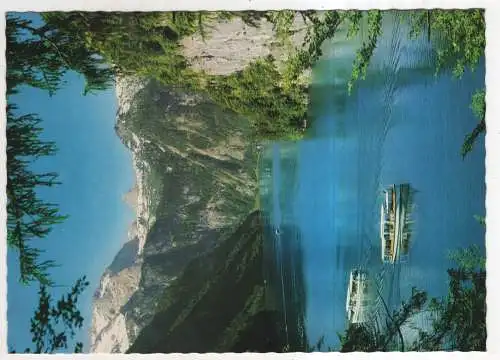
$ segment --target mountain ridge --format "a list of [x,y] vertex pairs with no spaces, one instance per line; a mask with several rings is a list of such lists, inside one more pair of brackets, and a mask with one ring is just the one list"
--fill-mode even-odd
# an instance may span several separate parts
[[[93,302],[90,351],[96,353],[124,353],[131,347],[139,334],[155,316],[159,299],[177,278],[191,261],[211,253],[218,244],[234,232],[253,209],[257,186],[255,176],[257,156],[251,126],[246,118],[216,104],[204,94],[180,88],[167,87],[154,80],[130,76],[116,78],[116,92],[118,100],[117,118],[115,127],[117,134],[132,154],[136,183],[129,193],[124,195],[124,201],[135,209],[136,219],[129,229],[129,239],[103,274]],[[272,54],[280,59],[285,58],[287,50],[278,51],[276,47],[277,37],[271,24],[265,21],[258,27],[249,27],[237,18],[230,21],[216,24],[211,33],[215,35],[206,39],[192,37],[182,42],[184,54],[194,69],[224,75],[241,70],[254,59]],[[209,61],[199,62],[199,51],[210,54],[224,38],[235,45],[227,49],[229,54],[240,48],[242,54],[252,52],[250,59],[236,57],[232,60],[216,51]],[[218,60],[223,59],[224,66],[217,69]],[[302,41],[300,36],[294,38],[297,46]],[[260,49],[257,55],[253,51],[257,45]],[[125,262],[127,266],[116,265]]]

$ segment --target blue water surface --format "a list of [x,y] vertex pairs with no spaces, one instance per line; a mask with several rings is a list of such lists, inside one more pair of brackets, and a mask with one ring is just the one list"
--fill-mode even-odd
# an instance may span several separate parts
[[[275,143],[266,148],[261,174],[270,174],[271,181],[261,180],[263,210],[271,225],[277,229],[291,223],[300,230],[291,235],[300,237],[306,310],[305,330],[309,344],[315,344],[321,336],[325,336],[325,348],[338,346],[337,333],[346,328],[345,304],[349,271],[356,266],[362,266],[379,275],[379,285],[387,303],[394,308],[410,295],[412,286],[427,290],[430,296],[443,296],[448,292],[446,269],[452,265],[448,251],[476,244],[484,251],[484,228],[474,219],[474,215],[485,215],[485,155],[484,138],[480,138],[471,153],[463,160],[459,153],[465,136],[478,124],[470,108],[471,94],[484,86],[484,62],[473,72],[467,71],[461,79],[455,79],[449,71],[435,76],[435,53],[425,37],[410,41],[406,27],[393,19],[385,18],[383,33],[365,79],[356,83],[350,96],[346,91],[356,47],[360,45],[360,39],[336,39],[325,45],[325,52],[314,70],[311,94],[311,115],[313,122],[308,139],[295,143]],[[413,218],[415,222],[409,260],[406,264],[383,266],[380,260],[379,220],[380,192],[387,184],[409,182],[416,191]],[[277,259],[283,242],[292,240],[281,234],[266,237],[266,241],[275,243]],[[293,160],[287,161],[288,167],[283,165],[284,158]],[[290,276],[285,269],[280,276]],[[295,180],[284,183],[283,179],[291,178]]]

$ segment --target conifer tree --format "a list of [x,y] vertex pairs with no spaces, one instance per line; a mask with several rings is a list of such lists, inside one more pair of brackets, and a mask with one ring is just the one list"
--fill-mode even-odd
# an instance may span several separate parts
[[[457,266],[448,270],[449,288],[447,296],[440,298],[433,298],[428,302],[428,295],[425,291],[414,289],[408,300],[402,303],[401,307],[391,313],[386,307],[385,325],[376,320],[362,324],[350,324],[344,333],[339,335],[341,346],[340,351],[344,352],[361,351],[365,352],[386,351],[441,351],[445,350],[460,351],[486,351],[486,279],[485,260],[476,246],[471,246],[451,253],[450,258],[456,262]],[[435,315],[430,329],[419,329],[415,340],[411,341],[403,336],[401,328],[410,322],[413,316],[423,310],[431,312]]]
[[71,70],[81,73],[86,79],[85,93],[104,89],[112,85],[114,73],[104,60],[93,51],[87,48],[84,43],[78,41],[69,34],[59,31],[56,27],[46,24],[39,27],[34,26],[31,21],[12,15],[7,15],[6,27],[7,41],[6,47],[7,53],[7,80],[8,94],[16,92],[19,85],[26,85],[48,90],[50,94],[54,94],[62,84],[64,75]]
[[70,70],[77,71],[84,75],[87,81],[85,92],[93,91],[105,88],[111,85],[113,80],[113,72],[93,51],[89,50],[82,44],[74,41],[70,35],[59,31],[53,26],[46,24],[36,27],[31,21],[8,13],[6,17],[7,107],[7,183],[8,245],[19,252],[19,258],[21,282],[26,284],[36,280],[46,285],[52,284],[47,271],[56,264],[51,260],[41,260],[41,248],[32,242],[37,239],[47,238],[53,226],[63,221],[66,217],[59,214],[58,205],[41,200],[37,192],[42,187],[52,187],[58,184],[56,172],[37,173],[32,168],[32,164],[41,157],[54,155],[57,150],[53,142],[41,141],[40,136],[43,130],[40,118],[35,114],[22,114],[12,100],[12,95],[20,91],[21,86],[28,86],[46,90],[52,95],[63,85],[63,77]]
[[[89,284],[84,277],[78,280],[68,293],[54,304],[48,288],[53,284],[48,270],[55,265],[55,261],[42,259],[42,251],[35,240],[46,238],[54,226],[67,218],[60,214],[57,205],[41,199],[37,192],[40,188],[58,185],[56,172],[35,172],[31,165],[41,157],[55,155],[56,147],[53,142],[41,140],[40,136],[43,130],[40,118],[35,114],[23,114],[12,101],[12,95],[20,91],[21,86],[29,86],[48,91],[52,96],[62,84],[64,74],[71,69],[83,73],[87,80],[86,92],[101,89],[110,85],[112,80],[112,72],[104,66],[101,59],[94,57],[92,53],[72,42],[69,36],[64,37],[45,25],[37,28],[28,20],[7,14],[6,29],[7,91],[6,126],[7,148],[7,242],[9,248],[17,250],[19,255],[20,282],[26,285],[37,281],[40,287],[38,307],[31,321],[31,332],[34,349],[27,348],[24,352],[51,353],[69,349],[78,329],[82,327],[83,319],[77,306],[79,296]],[[83,351],[83,344],[77,341],[73,352]]]
[[21,282],[26,284],[35,280],[47,285],[51,283],[47,271],[56,264],[50,260],[40,261],[41,250],[36,246],[31,245],[34,240],[45,238],[50,233],[52,226],[63,221],[65,216],[60,215],[57,205],[41,200],[36,192],[39,187],[51,187],[58,184],[57,174],[53,172],[37,173],[30,169],[30,164],[39,157],[52,155],[57,151],[54,143],[40,140],[39,136],[43,129],[39,125],[41,120],[34,114],[15,116],[16,106],[10,103],[7,107],[7,127],[6,131],[7,139],[7,211],[8,215],[7,228],[8,232],[7,241],[8,245],[19,252],[19,258]]
[[[26,353],[35,353],[35,354],[60,352],[69,349],[76,335],[76,331],[82,328],[83,322],[83,318],[77,307],[78,298],[89,284],[85,276],[77,280],[75,284],[66,295],[63,295],[55,304],[46,285],[41,284],[38,293],[39,296],[38,305],[31,320],[30,332],[32,337],[33,348],[28,347],[23,351]],[[81,353],[83,350],[83,342],[75,342],[72,349],[74,353]],[[11,349],[10,353],[16,353],[15,349]]]

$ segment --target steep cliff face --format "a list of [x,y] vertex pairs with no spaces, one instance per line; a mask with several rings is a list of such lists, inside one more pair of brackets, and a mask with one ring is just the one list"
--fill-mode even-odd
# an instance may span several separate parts
[[[92,314],[92,323],[90,333],[91,352],[107,353],[112,352],[124,352],[131,344],[126,325],[125,315],[121,310],[138,288],[141,275],[142,259],[140,255],[144,246],[148,230],[148,224],[155,218],[151,217],[148,205],[149,201],[144,184],[144,179],[146,175],[147,165],[138,155],[142,145],[141,140],[135,134],[131,134],[131,139],[126,144],[132,152],[133,158],[133,165],[136,176],[136,184],[130,192],[124,195],[124,201],[130,205],[136,212],[136,219],[131,225],[128,232],[128,240],[101,277],[99,286],[94,295]],[[117,123],[129,110],[137,93],[147,84],[135,78],[119,78],[116,83],[116,90],[118,102]]]
[[[298,229],[287,225],[283,226],[283,235],[287,239],[281,247],[282,261],[278,264],[274,253],[277,247],[267,241],[264,245],[264,233],[274,231],[264,225],[261,211],[254,211],[248,215],[230,236],[222,237],[215,248],[203,256],[198,257],[189,263],[181,274],[161,296],[153,319],[142,331],[128,352],[133,353],[195,353],[218,352],[280,352],[287,348],[291,351],[304,351],[306,342],[304,328],[305,302],[300,243],[296,236]],[[292,276],[281,278],[281,270]],[[282,294],[286,294],[287,302],[284,308]]]
[[136,248],[135,257],[128,267],[112,272],[113,264],[104,274],[95,298],[91,339],[93,352],[124,352],[154,313],[158,296],[178,275],[189,261],[212,248],[219,237],[233,229],[250,210],[253,204],[255,185],[252,175],[254,158],[248,139],[250,132],[247,122],[231,113],[225,112],[205,98],[194,94],[178,93],[152,82],[138,91],[129,110],[121,114],[117,122],[117,131],[132,152],[137,176],[136,186],[127,197],[136,206],[137,218],[130,232],[130,240]]
[[[131,344],[126,327],[125,314],[121,312],[121,308],[138,288],[141,266],[136,262],[138,241],[136,239],[128,242],[116,257],[112,265],[106,270],[101,279],[100,285],[94,296],[93,319],[91,331],[92,352],[124,352]],[[129,258],[127,262],[120,264],[120,255],[126,252],[133,252],[130,254],[126,254]]]
[[242,18],[237,17],[213,25],[209,33],[203,38],[198,34],[191,37],[187,37],[182,40],[183,54],[190,62],[192,68],[203,71],[212,75],[227,75],[242,69],[253,61],[271,55],[278,60],[278,67],[282,64],[292,52],[301,47],[306,35],[306,25],[301,16],[297,15],[294,19],[291,28],[293,35],[289,37],[286,47],[279,41],[272,23],[263,18],[252,21],[253,25],[244,22]]
[[155,221],[153,204],[154,194],[148,193],[156,190],[153,188],[148,188],[145,183],[147,176],[151,171],[151,167],[146,158],[142,157],[141,155],[146,145],[146,140],[140,137],[132,131],[119,133],[126,127],[124,118],[134,104],[134,100],[137,95],[149,82],[132,77],[126,77],[116,79],[116,92],[118,101],[118,105],[116,129],[118,134],[127,147],[132,153],[133,166],[136,176],[136,182],[135,186],[125,197],[125,201],[129,203],[134,209],[136,213],[136,220],[132,226],[134,233],[138,240],[138,256],[142,253],[146,238],[151,225]]
[[[153,319],[142,331],[129,351],[135,353],[206,352],[227,350],[239,341],[249,319],[262,309],[264,293],[262,254],[262,226],[259,212],[254,212],[247,217],[231,236],[221,239],[214,250],[193,260],[159,299],[160,303]],[[228,284],[231,284],[231,297],[226,293]]]
[[[158,303],[190,262],[208,254],[234,231],[252,209],[255,199],[256,181],[255,176],[256,156],[249,122],[244,118],[221,108],[203,95],[179,89],[167,88],[154,81],[145,81],[134,78],[118,78],[116,86],[119,106],[116,125],[117,134],[133,154],[133,164],[136,174],[136,185],[124,199],[135,208],[137,217],[129,232],[129,240],[103,275],[94,299],[91,339],[91,352],[125,352],[136,339],[140,331],[149,324],[158,310]],[[239,19],[216,25],[207,41],[197,38],[184,39],[183,43],[186,56],[194,68],[218,75],[222,75],[243,69],[250,61],[274,51],[275,35],[269,23],[264,23],[257,29],[248,27]],[[202,54],[208,53],[210,61],[200,60]]]

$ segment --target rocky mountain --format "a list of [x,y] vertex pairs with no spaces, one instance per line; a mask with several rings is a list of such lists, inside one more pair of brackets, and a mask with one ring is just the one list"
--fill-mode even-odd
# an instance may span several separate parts
[[[92,352],[124,352],[153,314],[156,305],[155,300],[186,265],[192,259],[212,248],[220,236],[232,230],[252,208],[256,185],[251,176],[254,163],[254,155],[247,140],[250,130],[244,120],[222,110],[217,106],[201,96],[173,91],[151,81],[138,90],[128,111],[120,110],[117,122],[117,132],[132,153],[137,177],[136,186],[127,197],[135,206],[137,218],[129,233],[129,241],[120,252],[103,276],[95,297],[91,338]],[[119,266],[114,263],[122,263],[127,256],[128,266]],[[135,257],[129,254],[133,247]]]
[[[159,298],[160,302],[150,323],[145,326],[128,352],[133,353],[173,353],[240,352],[250,351],[259,352],[280,352],[287,348],[292,351],[300,351],[305,345],[304,321],[305,311],[305,298],[300,243],[297,236],[298,229],[292,225],[285,225],[282,230],[285,240],[280,247],[281,259],[279,264],[273,251],[277,247],[267,240],[264,244],[264,235],[267,228],[261,213],[257,210],[249,214],[231,235],[222,237],[214,250],[192,260]],[[282,295],[286,294],[287,302],[284,307]],[[286,271],[288,276],[282,277],[282,271]]]
[[[173,285],[172,295],[179,291],[179,278],[186,277],[186,272],[194,261],[209,265],[211,255],[225,242],[256,252],[256,243],[243,245],[244,238],[230,238],[246,218],[255,228],[257,219],[247,218],[254,205],[257,184],[255,179],[256,155],[249,122],[244,118],[215,104],[204,95],[177,88],[168,88],[153,80],[126,77],[116,79],[116,90],[118,101],[116,132],[132,153],[137,185],[125,196],[125,201],[135,207],[136,219],[129,232],[129,240],[123,247],[103,275],[94,296],[91,335],[91,352],[104,353],[122,353],[130,349],[141,349],[142,344],[132,346],[140,334],[165,306],[165,299]],[[241,70],[253,59],[273,53],[285,57],[286,51],[276,52],[276,36],[271,25],[262,20],[262,27],[248,27],[240,18],[214,25],[209,39],[191,38],[183,40],[185,56],[194,68],[221,75]],[[256,301],[262,298],[262,290],[253,286],[262,282],[262,275],[241,274],[250,276],[248,296]],[[245,307],[254,305],[243,302],[240,308],[234,308],[231,329],[243,320],[240,313]],[[248,257],[246,251],[226,249],[233,254],[233,267]],[[190,306],[185,303],[179,312],[189,312]],[[259,311],[259,316],[255,321],[264,321]],[[182,304],[178,298],[171,301]],[[204,282],[200,280],[199,284],[203,289]],[[199,267],[200,275],[205,271]]]
[[242,69],[253,61],[271,55],[278,60],[278,67],[281,67],[286,59],[301,46],[306,36],[307,27],[301,15],[295,15],[291,27],[293,34],[287,38],[287,42],[283,44],[274,30],[273,24],[264,18],[255,20],[250,24],[239,17],[235,17],[227,21],[222,21],[212,25],[209,35],[204,39],[198,34],[182,39],[183,54],[189,61],[193,69],[200,70],[212,75],[228,75]]
[[[135,353],[168,352],[198,352],[221,351],[232,346],[245,328],[246,322],[262,308],[264,292],[262,254],[262,242],[260,218],[258,211],[250,215],[232,235],[221,240],[214,250],[191,261],[178,278],[161,297],[161,301],[152,320],[142,331],[129,351]],[[228,283],[232,285],[231,294],[225,294]]]

